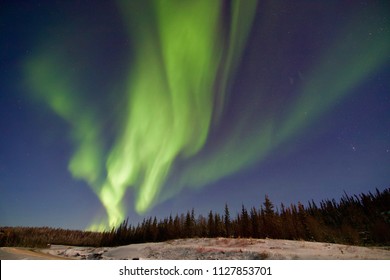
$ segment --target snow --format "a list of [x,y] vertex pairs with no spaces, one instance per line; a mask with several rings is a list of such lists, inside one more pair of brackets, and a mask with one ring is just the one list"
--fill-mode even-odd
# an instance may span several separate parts
[[375,248],[335,244],[314,242],[267,239],[247,239],[241,238],[237,239],[225,238],[194,238],[190,239],[181,239],[157,243],[153,243],[133,244],[124,246],[95,248],[89,247],[74,247],[59,245],[52,245],[50,249],[40,250],[44,253],[56,256],[65,257],[73,259],[99,259],[118,260],[129,259],[190,260],[197,260],[218,259],[222,260],[237,259],[247,260],[262,259],[278,260],[289,259],[311,260],[314,259],[329,260],[346,259],[351,260],[355,259],[390,260],[390,250],[387,248]]

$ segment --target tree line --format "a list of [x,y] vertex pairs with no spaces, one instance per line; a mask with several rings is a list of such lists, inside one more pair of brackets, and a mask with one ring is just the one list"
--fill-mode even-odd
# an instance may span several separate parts
[[150,217],[135,225],[131,225],[127,219],[118,227],[103,233],[101,246],[113,246],[133,243],[158,242],[181,238],[211,238],[218,237],[241,238],[265,238],[299,240],[357,245],[390,245],[390,187],[381,192],[376,188],[376,192],[351,196],[345,193],[338,203],[335,199],[329,200],[324,200],[317,204],[313,201],[308,202],[307,207],[300,203],[287,206],[281,203],[280,208],[276,208],[268,196],[265,196],[264,201],[259,208],[253,207],[249,209],[242,205],[240,212],[232,216],[226,203],[222,214],[211,211],[206,216],[200,215],[196,217],[194,208],[185,214],[170,216],[160,220]]
[[117,246],[135,243],[158,242],[183,238],[213,238],[217,237],[240,238],[264,238],[298,240],[358,245],[371,245],[390,246],[390,187],[382,191],[377,190],[373,193],[350,196],[345,193],[339,201],[326,199],[317,204],[312,200],[306,206],[301,203],[286,206],[282,204],[278,208],[273,204],[269,197],[265,196],[264,200],[258,208],[254,207],[248,209],[243,205],[238,213],[232,214],[227,203],[221,213],[211,211],[206,215],[196,215],[194,209],[182,214],[168,217],[159,220],[155,217],[146,218],[136,225],[131,224],[128,219],[124,221],[117,227],[105,232],[95,232],[59,229],[44,227],[37,228],[31,227],[0,227],[0,246],[45,247],[49,244],[57,244],[79,246]]
[[0,247],[34,247],[43,248],[50,247],[50,244],[57,244],[73,246],[87,246],[96,247],[100,246],[103,234],[104,233],[78,230],[73,230],[57,228],[43,227],[0,227]]

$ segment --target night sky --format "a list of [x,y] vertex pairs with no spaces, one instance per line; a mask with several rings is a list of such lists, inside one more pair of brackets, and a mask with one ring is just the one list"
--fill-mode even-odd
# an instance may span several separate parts
[[134,224],[151,215],[160,218],[194,209],[197,214],[207,215],[209,210],[222,212],[226,202],[234,215],[243,205],[259,207],[267,194],[276,205],[326,199],[384,189],[390,186],[390,1],[303,1],[194,1],[19,1],[3,0],[0,4],[0,226],[46,226],[76,229],[105,229],[118,224],[127,217]]

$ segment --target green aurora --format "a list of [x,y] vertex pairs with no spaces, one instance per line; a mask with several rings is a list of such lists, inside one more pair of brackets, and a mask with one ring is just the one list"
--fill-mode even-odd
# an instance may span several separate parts
[[[60,54],[51,54],[45,49],[42,54],[29,60],[26,67],[29,85],[54,111],[71,125],[73,138],[78,145],[75,153],[69,162],[69,169],[75,178],[85,180],[93,189],[106,209],[108,222],[100,221],[91,228],[100,229],[115,226],[125,218],[124,195],[129,187],[136,188],[135,208],[138,213],[144,213],[157,202],[157,198],[173,163],[177,157],[188,158],[199,152],[206,142],[213,115],[213,109],[217,102],[214,90],[218,73],[222,73],[221,83],[218,98],[222,100],[230,76],[240,57],[254,14],[256,1],[236,2],[232,5],[231,33],[222,35],[221,16],[222,1],[197,1],[191,2],[171,1],[167,2],[155,1],[142,6],[134,2],[122,1],[119,6],[131,37],[136,38],[134,46],[134,60],[129,71],[126,89],[127,103],[126,111],[121,118],[123,125],[113,146],[106,159],[102,158],[102,143],[98,140],[101,133],[97,116],[88,110],[88,102],[78,99],[77,89],[70,85],[76,85],[74,75],[63,70],[72,68],[59,58]],[[100,180],[103,169],[100,162],[105,162],[106,178],[102,184]],[[225,36],[229,38],[228,46],[224,48]],[[154,4],[148,9],[143,9],[149,4]]]
[[[369,31],[369,27],[358,24],[358,19],[346,24],[344,29],[339,30],[333,46],[324,50],[320,60],[314,63],[298,90],[298,97],[289,106],[286,115],[249,121],[256,109],[251,107],[232,123],[228,135],[216,148],[208,149],[208,135],[224,116],[224,107],[234,75],[244,51],[256,10],[257,1],[232,1],[228,28],[223,26],[222,1],[152,1],[142,4],[122,0],[118,6],[122,13],[123,20],[133,44],[132,57],[123,87],[124,110],[120,114],[115,139],[107,151],[101,136],[104,132],[103,121],[89,100],[83,94],[82,80],[83,73],[73,71],[72,64],[64,55],[61,45],[56,48],[49,48],[51,41],[43,42],[35,55],[26,59],[25,68],[27,84],[36,99],[44,101],[54,112],[69,124],[76,149],[69,163],[69,169],[74,178],[86,181],[99,198],[107,213],[107,218],[98,218],[90,227],[101,230],[117,225],[124,220],[126,213],[125,194],[130,187],[134,190],[135,198],[134,208],[140,214],[144,213],[155,205],[173,197],[185,187],[200,188],[262,160],[285,141],[305,130],[324,113],[346,97],[359,82],[380,68],[388,55],[390,42],[389,36],[374,38],[375,43],[364,42],[351,52],[348,48],[351,38],[356,41],[362,29]],[[185,162],[178,176],[170,178],[171,171],[177,161]],[[262,95],[268,94],[264,88]],[[106,94],[118,94],[114,91]]]
[[[340,32],[340,38],[335,39],[334,46],[324,51],[320,60],[312,68],[309,76],[305,77],[298,91],[298,96],[294,102],[290,104],[289,109],[283,118],[270,117],[265,119],[260,119],[254,124],[250,115],[256,115],[255,108],[248,107],[249,113],[242,114],[241,118],[232,125],[229,135],[225,136],[226,140],[190,162],[180,173],[171,184],[171,191],[165,192],[164,200],[172,197],[185,187],[200,188],[245,168],[264,159],[271,152],[291,138],[303,133],[307,129],[322,115],[340,102],[353,92],[353,89],[373,73],[380,69],[386,63],[386,58],[390,52],[390,36],[380,37],[365,42],[364,36],[371,28],[363,23],[357,25],[358,19],[351,24],[346,24],[345,29]],[[349,47],[353,39],[363,43],[351,51]]]

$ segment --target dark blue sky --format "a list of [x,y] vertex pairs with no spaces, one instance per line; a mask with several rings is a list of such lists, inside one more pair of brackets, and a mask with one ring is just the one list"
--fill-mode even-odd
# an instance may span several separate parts
[[[225,203],[229,204],[233,213],[240,210],[242,204],[259,207],[267,193],[276,205],[342,197],[343,193],[354,194],[387,188],[390,183],[390,9],[387,1],[259,1],[243,48],[237,56],[237,67],[228,77],[222,113],[217,118],[218,102],[209,104],[214,113],[207,131],[207,139],[197,151],[188,157],[184,148],[176,154],[146,213],[138,214],[135,209],[137,195],[142,192],[142,178],[126,186],[121,202],[125,216],[135,223],[150,215],[161,218],[195,208],[196,213],[205,214],[210,210],[222,212]],[[144,61],[139,55],[138,45],[146,47],[145,38],[127,30],[122,5],[109,1],[1,1],[0,11],[0,226],[46,226],[83,229],[105,218],[105,209],[99,197],[109,171],[105,169],[113,149],[129,121],[124,118],[129,101],[124,93],[129,83],[129,70],[137,72],[137,61]],[[99,127],[98,138],[102,154],[95,166],[103,168],[93,183],[73,175],[68,166],[88,129],[88,125]],[[63,88],[78,89],[69,93],[75,112],[82,123],[85,111],[93,117],[80,132],[74,118],[53,107],[52,98],[69,94]],[[27,62],[53,59],[53,66],[41,78],[55,86],[47,86],[42,82],[35,88],[28,82],[31,76],[40,75],[43,68],[33,64],[32,72],[25,71]],[[226,45],[233,22],[229,17],[233,10],[228,0],[223,3],[220,22]],[[146,5],[138,5],[140,18],[133,17],[137,26],[152,25],[152,0]],[[213,97],[223,85],[220,77],[212,81]],[[196,115],[186,119],[188,128],[196,128],[198,119]],[[163,46],[157,33],[148,34]],[[220,76],[227,63],[218,65]],[[230,51],[223,45],[222,58]],[[50,80],[51,71],[57,80]],[[189,76],[199,75],[190,71]]]

